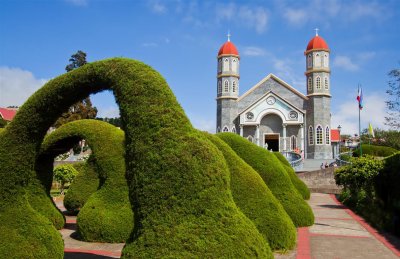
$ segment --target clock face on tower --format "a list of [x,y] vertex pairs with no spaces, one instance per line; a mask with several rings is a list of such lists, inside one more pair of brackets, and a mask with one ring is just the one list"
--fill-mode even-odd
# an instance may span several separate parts
[[276,101],[275,97],[271,96],[266,99],[267,104],[272,105],[273,105]]

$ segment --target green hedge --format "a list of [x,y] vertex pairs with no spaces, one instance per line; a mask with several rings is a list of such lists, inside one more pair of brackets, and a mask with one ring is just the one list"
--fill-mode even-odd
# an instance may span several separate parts
[[220,133],[216,135],[226,142],[240,157],[257,171],[275,196],[281,203],[292,220],[296,227],[307,226],[313,225],[314,221],[314,215],[309,205],[304,200],[300,194],[292,184],[290,178],[281,163],[272,152],[270,152],[250,142],[244,138],[234,133]]
[[[193,128],[164,79],[155,71],[141,62],[122,58],[115,58],[88,64],[51,80],[28,99],[2,133],[0,140],[0,200],[1,222],[0,243],[7,243],[7,249],[0,248],[0,257],[14,253],[18,256],[23,250],[30,256],[34,255],[39,258],[63,258],[63,249],[61,236],[51,223],[34,210],[30,211],[30,205],[26,198],[27,184],[37,178],[34,167],[39,148],[48,129],[62,113],[75,103],[94,93],[109,89],[113,91],[120,108],[122,127],[125,132],[126,162],[126,177],[128,181],[129,197],[135,213],[135,228],[122,252],[124,257],[233,257],[237,258],[256,257],[272,257],[267,244],[252,222],[237,208],[232,198],[229,183],[229,172],[222,155],[213,144]],[[26,218],[24,212],[31,214],[29,220],[21,220]],[[10,219],[21,224],[14,225],[10,223]]]
[[[363,155],[369,155],[377,157],[387,157],[399,152],[399,151],[391,147],[374,145],[364,144],[362,144],[362,151]],[[356,149],[353,153],[354,158],[355,157],[359,157],[360,155],[360,149]]]
[[308,200],[310,199],[310,192],[307,186],[296,174],[296,173],[288,161],[282,154],[278,152],[274,152],[275,155],[281,162],[287,173],[292,183],[299,193],[302,195],[303,199]]
[[230,182],[233,198],[236,204],[248,218],[250,218],[264,237],[268,242],[272,250],[289,250],[293,248],[296,242],[296,228],[280,203],[275,197],[266,185],[258,173],[238,156],[224,141],[214,135],[204,133],[217,147],[223,154],[227,163],[231,176],[231,182]]
[[68,191],[64,198],[64,205],[67,210],[73,213],[78,213],[83,206],[91,195],[99,188],[100,181],[98,175],[95,170],[96,166],[93,159],[90,156],[87,162],[82,162],[73,164],[74,168],[79,172],[69,187]]
[[[49,149],[59,149],[64,146],[61,150],[69,149],[76,144],[76,139],[85,139],[87,143],[91,146],[92,154],[90,160],[94,165],[98,180],[93,183],[100,182],[100,186],[92,186],[95,184],[82,182],[82,179],[92,181],[92,175],[86,178],[80,178],[77,188],[72,188],[72,194],[79,198],[93,190],[93,187],[99,187],[97,191],[92,194],[81,209],[78,215],[77,220],[78,232],[83,240],[87,241],[110,242],[124,242],[129,236],[133,228],[133,214],[128,197],[128,187],[125,178],[124,147],[124,135],[123,131],[108,123],[96,120],[78,120],[63,125],[55,131],[46,137],[42,145],[42,152],[47,153]],[[53,157],[59,154],[52,152]]]

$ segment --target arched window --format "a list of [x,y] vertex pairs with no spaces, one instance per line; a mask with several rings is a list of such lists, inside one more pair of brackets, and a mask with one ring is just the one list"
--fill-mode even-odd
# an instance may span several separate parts
[[318,76],[316,79],[316,89],[321,89],[321,78]]
[[221,128],[219,127],[217,127],[217,133],[221,132]]
[[247,140],[248,140],[253,143],[253,136],[249,135],[247,138]]
[[325,131],[325,142],[328,146],[330,143],[330,129],[327,125]]
[[227,126],[226,126],[223,128],[223,132],[229,132],[229,130]]
[[309,128],[308,137],[309,141],[309,145],[314,145],[314,135],[313,128],[311,125]]
[[237,60],[235,59],[233,59],[232,64],[232,72],[236,74],[237,74]]
[[232,92],[236,92],[236,81],[233,81],[232,86]]
[[311,68],[312,66],[312,56],[310,53],[307,58],[307,62],[308,68]]
[[224,92],[229,92],[229,84],[228,80],[225,80],[224,83]]
[[326,90],[330,89],[329,88],[328,78],[326,77],[324,80],[324,85]]
[[319,145],[323,144],[323,130],[321,126],[319,124],[316,129],[316,144]]
[[293,134],[290,138],[290,142],[291,150],[296,150],[297,146],[297,137],[294,135]]
[[231,132],[234,133],[236,133],[236,129],[234,125],[234,128],[233,126]]
[[218,82],[218,90],[217,91],[219,92],[217,92],[219,95],[222,91],[222,85],[220,79]]
[[223,64],[223,71],[229,71],[229,59],[227,58],[225,58]]
[[315,57],[315,67],[321,67],[321,56],[317,53]]
[[218,73],[221,73],[222,70],[221,65],[222,67],[222,62],[220,58],[218,61]]
[[312,77],[309,77],[308,80],[308,90],[311,91],[312,89]]
[[329,67],[329,59],[328,54],[325,54],[324,57],[324,67]]

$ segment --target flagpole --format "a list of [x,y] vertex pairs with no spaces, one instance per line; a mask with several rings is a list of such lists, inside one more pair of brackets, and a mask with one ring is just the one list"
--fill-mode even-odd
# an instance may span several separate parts
[[360,157],[362,157],[362,146],[361,131],[360,116],[360,112],[361,110],[359,107],[359,132],[360,146]]
[[362,93],[361,86],[359,83],[358,87],[360,92],[360,98],[358,110],[359,110],[359,135],[360,151],[360,157],[362,157],[362,147],[361,130],[361,125],[360,121],[362,104]]

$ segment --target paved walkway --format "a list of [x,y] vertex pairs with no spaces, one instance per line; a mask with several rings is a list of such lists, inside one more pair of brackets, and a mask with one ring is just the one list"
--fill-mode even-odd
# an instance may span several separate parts
[[[345,259],[351,258],[370,259],[383,259],[400,258],[400,239],[384,234],[379,233],[371,227],[360,217],[355,214],[337,201],[334,195],[327,194],[313,193],[309,202],[313,210],[315,217],[315,223],[312,227],[298,228],[298,237],[296,249],[285,254],[286,255],[275,254],[275,258],[282,259]],[[123,244],[113,244],[91,243],[84,242],[77,240],[75,232],[76,226],[76,217],[67,216],[67,223],[65,228],[60,231],[63,236],[65,244],[65,258],[91,258],[95,259],[106,258],[118,258],[123,247]],[[56,204],[61,207],[61,203]]]

